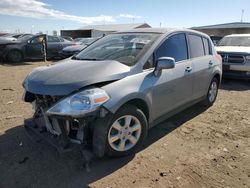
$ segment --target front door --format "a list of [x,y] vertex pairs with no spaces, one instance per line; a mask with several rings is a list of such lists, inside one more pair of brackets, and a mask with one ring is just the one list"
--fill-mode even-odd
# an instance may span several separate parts
[[40,35],[38,36],[37,36],[28,41],[27,45],[26,46],[26,57],[30,59],[43,59],[44,57],[44,39],[45,35]]
[[185,33],[179,33],[171,36],[167,39],[162,44],[155,52],[155,59],[162,57],[171,57],[175,59],[176,63],[175,68],[171,69],[163,70],[159,76],[154,78],[153,95],[153,105],[154,119],[158,118],[165,114],[190,101],[192,97],[193,77],[192,63],[188,59],[187,41]]

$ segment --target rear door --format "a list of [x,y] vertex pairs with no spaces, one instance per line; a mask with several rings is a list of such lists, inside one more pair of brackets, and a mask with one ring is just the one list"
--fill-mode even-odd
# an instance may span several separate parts
[[155,59],[162,57],[171,57],[175,59],[176,65],[174,69],[167,69],[163,70],[160,76],[155,78],[153,85],[153,105],[154,119],[158,118],[163,115],[186,103],[191,99],[192,95],[192,84],[193,79],[192,74],[192,65],[188,58],[188,53],[187,42],[185,33],[179,33],[171,36],[167,39],[163,43],[155,52]]
[[212,54],[210,41],[206,38],[197,34],[188,34],[189,47],[190,51],[190,56],[193,68],[194,76],[193,90],[194,96],[193,94],[194,99],[204,96],[207,92],[208,87],[210,80],[212,72],[212,68],[214,63]]
[[59,38],[60,37],[54,36],[49,36],[48,34],[47,39],[47,56],[51,58],[57,57],[59,56],[59,52],[63,47],[62,43]]

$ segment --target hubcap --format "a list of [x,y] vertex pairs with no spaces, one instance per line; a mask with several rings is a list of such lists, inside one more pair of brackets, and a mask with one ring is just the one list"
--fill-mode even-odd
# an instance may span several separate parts
[[210,102],[214,102],[215,99],[217,94],[217,84],[215,81],[213,82],[212,83],[209,90],[209,97],[208,95],[209,99]]
[[111,126],[108,135],[108,142],[112,149],[116,150],[117,151],[126,151],[134,147],[140,138],[141,134],[141,129],[142,127],[140,121],[134,116],[130,115],[126,115],[121,117],[115,121],[114,122]]

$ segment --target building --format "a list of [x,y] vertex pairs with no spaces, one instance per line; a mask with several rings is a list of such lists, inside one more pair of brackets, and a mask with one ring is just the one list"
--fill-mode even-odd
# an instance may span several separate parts
[[250,23],[244,22],[235,22],[231,23],[227,23],[214,25],[203,26],[197,27],[194,27],[190,28],[198,31],[203,32],[209,35],[209,36],[224,37],[225,35],[236,34],[246,34],[250,33]]
[[97,25],[93,25],[85,26],[85,27],[74,30],[61,30],[61,36],[68,36],[74,38],[82,37],[86,38],[91,37],[101,37],[104,35],[114,32],[123,30],[127,30],[139,28],[151,28],[151,26],[146,23],[134,23],[132,24],[113,24]]

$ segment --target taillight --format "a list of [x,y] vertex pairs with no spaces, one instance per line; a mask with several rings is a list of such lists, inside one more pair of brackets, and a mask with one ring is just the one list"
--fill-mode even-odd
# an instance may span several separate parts
[[221,64],[222,62],[222,58],[220,54],[216,53],[215,57],[220,61]]

